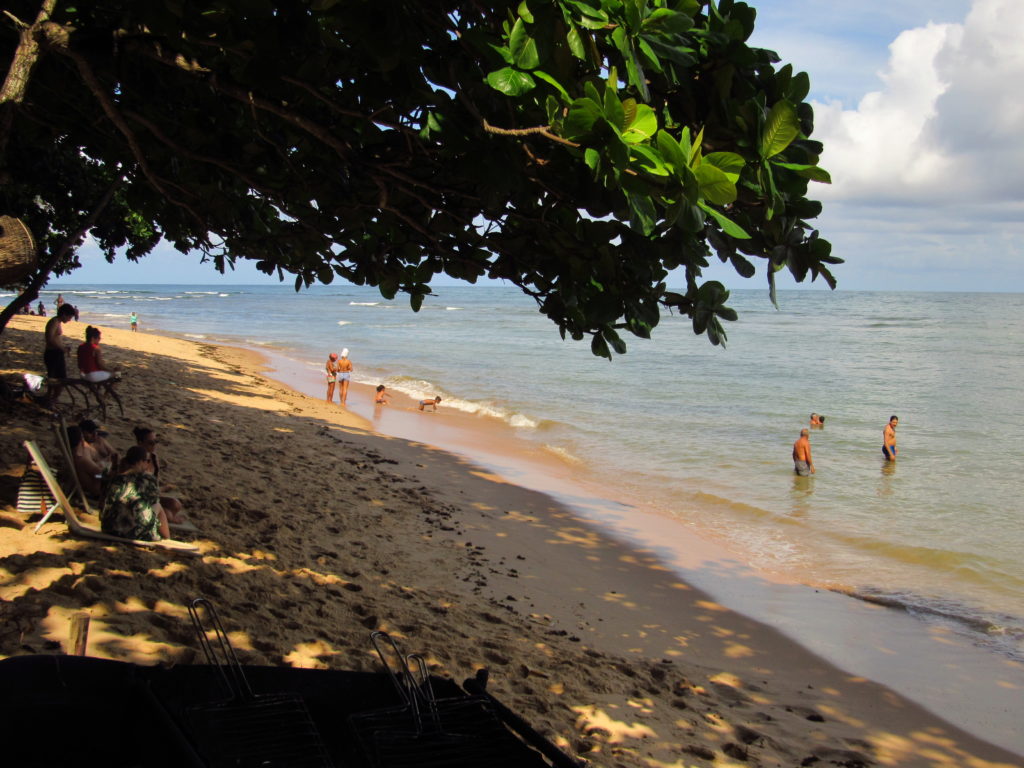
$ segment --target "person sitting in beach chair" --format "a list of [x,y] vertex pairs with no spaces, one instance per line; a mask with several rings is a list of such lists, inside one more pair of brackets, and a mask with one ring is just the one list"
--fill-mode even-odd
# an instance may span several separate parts
[[[137,445],[145,450],[151,462],[153,475],[160,481],[161,464],[155,450],[160,440],[153,429],[146,427],[138,426],[133,429],[133,433],[136,439]],[[168,493],[173,487],[166,484],[159,484],[160,495],[159,500],[170,522],[175,524],[184,523],[188,518],[184,515],[183,503],[179,498]]]
[[105,477],[105,470],[94,451],[84,440],[81,429],[76,426],[67,427],[67,435],[74,463],[74,470],[78,478],[83,491],[91,498],[98,499],[102,496]]
[[132,446],[126,452],[121,464],[121,472],[112,478],[106,493],[100,515],[101,528],[103,532],[123,538],[144,541],[157,541],[171,538],[167,515],[160,503],[158,480],[152,472],[153,466],[148,452],[142,446]]
[[436,398],[420,400],[418,404],[418,408],[420,411],[424,411],[426,407],[430,407],[433,411],[437,411],[437,406],[443,399],[439,396],[434,397]]
[[118,462],[118,454],[107,439],[107,432],[99,429],[98,425],[91,419],[84,419],[78,424],[86,448],[92,452],[96,463],[108,470],[116,471]]

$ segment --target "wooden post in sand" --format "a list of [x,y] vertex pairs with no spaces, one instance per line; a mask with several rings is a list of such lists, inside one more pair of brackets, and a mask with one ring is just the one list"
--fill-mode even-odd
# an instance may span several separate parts
[[88,655],[86,653],[90,615],[84,612],[76,612],[71,619],[71,630],[70,634],[71,648],[71,655],[82,656]]

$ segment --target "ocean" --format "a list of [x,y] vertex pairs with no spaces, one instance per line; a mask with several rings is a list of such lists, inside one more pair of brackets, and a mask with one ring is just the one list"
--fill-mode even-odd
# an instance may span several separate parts
[[[609,361],[592,356],[587,342],[564,341],[526,295],[511,287],[439,287],[416,314],[402,297],[387,302],[373,289],[345,285],[319,286],[297,293],[289,286],[150,285],[87,286],[61,283],[40,295],[51,310],[58,292],[81,309],[83,322],[127,329],[129,313],[138,312],[142,330],[262,349],[317,378],[328,353],[349,347],[357,382],[381,383],[415,397],[441,395],[444,407],[503,422],[551,465],[605,489],[610,499],[622,494],[723,544],[760,570],[899,608],[933,625],[940,624],[1003,656],[1024,660],[1024,528],[1017,463],[1024,452],[1024,354],[1024,294],[781,291],[777,310],[762,289],[732,292],[740,320],[729,325],[726,350],[695,336],[687,318],[666,315],[650,340],[628,339],[629,353]],[[825,427],[810,433],[817,475],[801,479],[792,474],[791,447],[812,411],[826,415]],[[888,465],[881,455],[882,430],[891,415],[898,415],[899,460]]]

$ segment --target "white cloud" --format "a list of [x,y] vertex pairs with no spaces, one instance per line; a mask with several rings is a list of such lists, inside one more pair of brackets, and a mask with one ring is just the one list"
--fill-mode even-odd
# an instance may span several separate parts
[[926,206],[945,205],[967,200],[1000,203],[1024,199],[1024,113],[1024,91],[1019,84],[1024,76],[1024,4],[1018,0],[977,0],[962,24],[930,24],[902,32],[891,44],[888,64],[881,76],[883,88],[865,95],[855,109],[845,109],[836,102],[815,105],[816,123],[815,137],[824,142],[826,149],[821,162],[832,172],[834,186],[820,195],[824,199]]

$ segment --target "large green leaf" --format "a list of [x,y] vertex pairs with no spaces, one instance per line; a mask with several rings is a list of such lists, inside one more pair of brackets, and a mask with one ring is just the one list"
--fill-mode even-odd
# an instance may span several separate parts
[[671,164],[678,170],[688,166],[688,161],[683,149],[677,141],[665,129],[657,132],[656,139],[658,148],[666,162]]
[[646,104],[634,104],[635,108],[632,120],[627,120],[625,129],[623,133],[623,139],[628,143],[638,143],[650,139],[658,130],[658,123],[657,116],[653,109]]
[[541,70],[533,70],[532,74],[533,76],[546,82],[556,88],[567,103],[571,100],[569,95],[565,88],[551,75]]
[[791,170],[795,172],[802,177],[823,183],[831,184],[831,178],[829,172],[816,165],[798,164],[793,163],[773,162],[774,165]]
[[581,98],[573,101],[563,122],[563,136],[570,139],[585,136],[591,132],[596,121],[604,117],[601,107],[590,98]]
[[762,158],[768,159],[782,152],[798,137],[800,132],[798,119],[795,107],[789,102],[785,100],[779,100],[771,109],[766,120],[760,144],[760,153]]
[[644,171],[657,176],[669,176],[670,170],[666,167],[660,154],[654,151],[651,147],[641,144],[637,144],[631,147],[631,154]]
[[679,35],[685,33],[693,27],[693,17],[667,8],[656,8],[643,22],[644,32],[665,32]]
[[709,164],[721,170],[731,182],[735,183],[738,179],[741,172],[745,164],[743,157],[735,153],[729,152],[714,152],[707,155],[702,158],[702,164]]
[[539,66],[540,61],[536,42],[529,34],[526,23],[522,18],[517,18],[509,38],[509,47],[517,67],[524,70],[530,70]]
[[719,205],[726,205],[735,201],[737,194],[736,186],[729,179],[724,172],[712,165],[702,163],[693,170],[700,186],[701,196],[712,203]]
[[528,74],[509,67],[489,73],[486,79],[489,85],[496,90],[508,96],[520,96],[532,90],[536,85],[534,79]]
[[750,239],[750,235],[741,227],[723,214],[712,207],[702,202],[697,202],[700,209],[711,215],[722,228],[722,230],[731,236],[738,239]]
[[579,30],[575,23],[570,22],[566,37],[566,41],[572,53],[577,59],[586,60],[586,54]]

